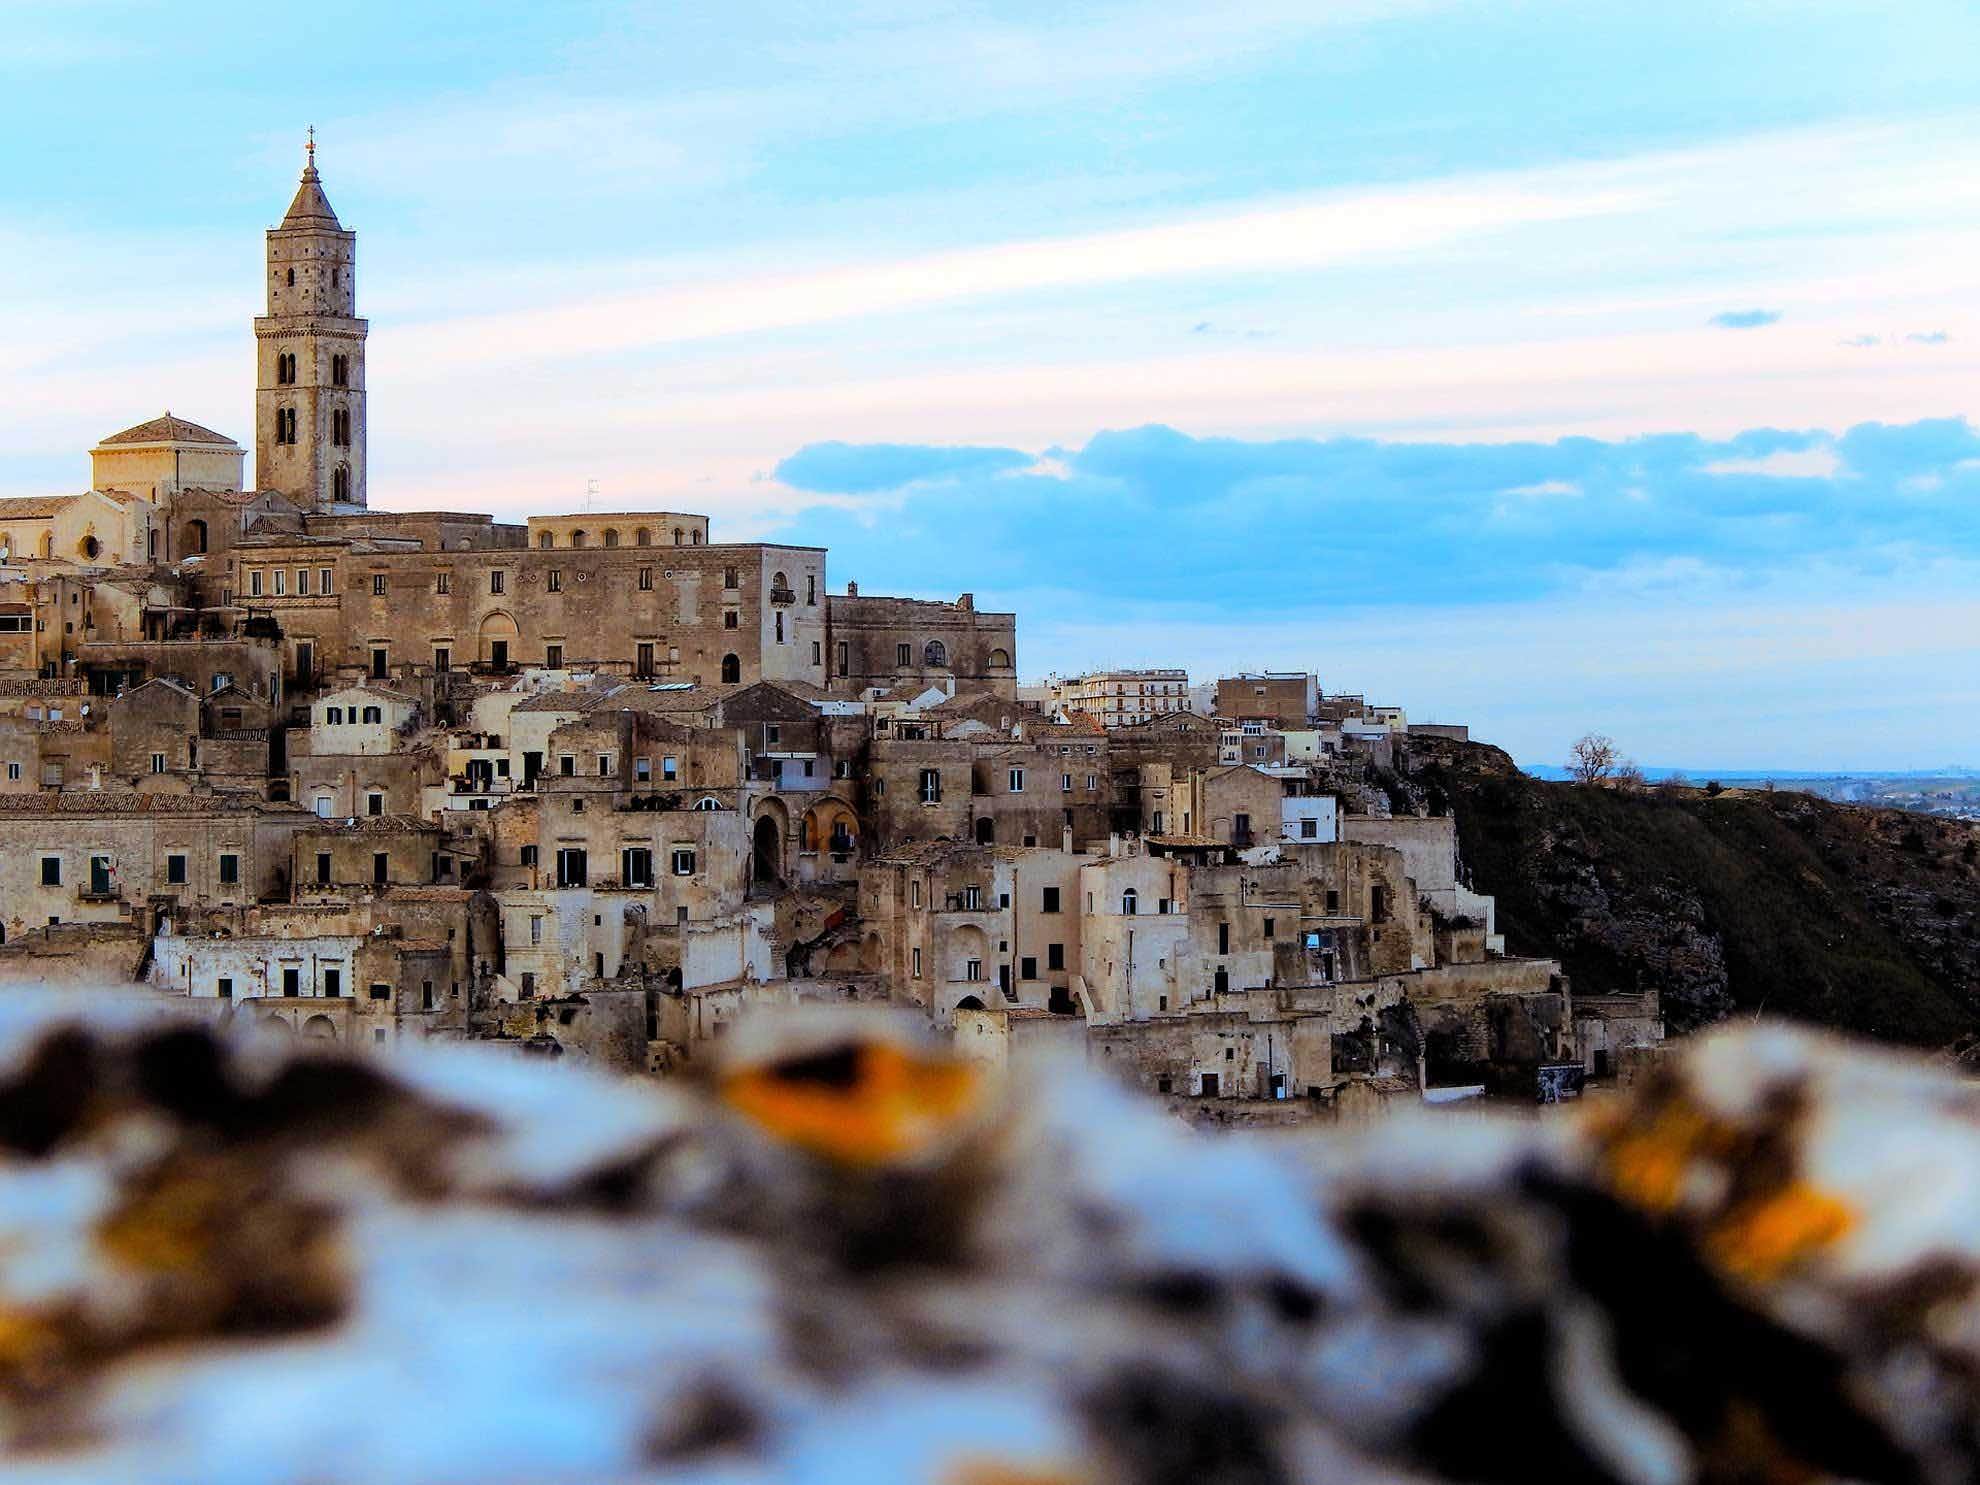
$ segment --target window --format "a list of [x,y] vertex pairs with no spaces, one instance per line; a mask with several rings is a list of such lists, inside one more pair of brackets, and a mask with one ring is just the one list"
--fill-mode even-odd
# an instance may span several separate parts
[[493,595],[499,595],[505,593],[505,581],[506,573],[502,570],[491,570],[489,574],[489,592]]
[[293,999],[300,995],[300,966],[283,966],[281,970],[282,995]]
[[436,573],[435,582],[435,593],[441,595],[450,594],[451,584],[451,573],[446,571]]
[[654,884],[653,857],[651,849],[647,847],[627,847],[622,852],[622,881],[625,888],[650,887]]
[[387,589],[386,573],[378,572],[372,575],[371,591],[373,596],[385,596]]
[[641,642],[636,645],[635,675],[639,677],[651,677],[655,671],[655,662],[654,645],[649,642]]
[[611,776],[612,770],[612,754],[598,754],[596,757],[597,775],[602,778]]
[[373,791],[367,794],[367,815],[371,817],[381,817],[384,813],[384,796],[381,792]]
[[168,885],[184,885],[187,880],[187,857],[183,854],[175,853],[167,856],[166,867],[166,881]]
[[582,887],[588,885],[588,867],[587,852],[581,848],[560,848],[557,854],[557,882],[560,887]]
[[1054,886],[1043,888],[1041,894],[1041,912],[1055,914],[1061,912],[1061,889]]
[[531,945],[541,945],[543,936],[543,918],[539,916],[532,916],[529,921],[529,941]]
[[961,908],[966,911],[976,911],[981,909],[981,890],[979,886],[971,885],[963,888],[961,894]]
[[558,569],[551,569],[546,574],[546,591],[553,593],[562,592],[562,571]]
[[372,860],[372,881],[374,885],[383,885],[389,882],[389,854],[384,852],[374,852]]
[[724,656],[721,662],[720,674],[722,683],[733,684],[740,682],[741,667],[739,657],[732,653]]
[[640,591],[651,591],[653,587],[653,569],[649,567],[641,567],[638,571],[637,587]]
[[1275,919],[1267,917],[1262,920],[1262,935],[1264,939],[1270,941],[1275,937]]
[[331,444],[336,447],[349,447],[351,440],[351,432],[350,413],[346,410],[332,410],[331,419]]
[[166,771],[166,757],[165,753],[153,752],[151,756],[151,773],[160,775]]
[[1124,915],[1138,915],[1138,895],[1136,889],[1128,888],[1123,892],[1122,901],[1122,911]]
[[348,502],[350,498],[350,472],[347,464],[338,464],[333,473],[333,501],[340,503]]
[[539,549],[554,549],[554,533],[545,530],[538,538]]
[[939,769],[922,769],[919,776],[920,801],[925,804],[938,803],[941,799],[941,779]]
[[538,862],[538,847],[533,844],[524,844],[519,851],[519,864],[526,867],[535,867]]
[[261,570],[257,569],[249,571],[249,596],[254,597],[262,596],[264,576]]
[[806,585],[806,606],[816,606],[817,599],[816,594],[816,573],[807,573],[805,577]]
[[451,653],[449,647],[439,646],[433,650],[433,667],[436,672],[445,673],[451,669]]
[[1338,915],[1340,910],[1340,895],[1338,890],[1330,889],[1326,892],[1325,905],[1325,910],[1328,915]]
[[348,371],[349,361],[346,355],[339,354],[332,357],[332,385],[338,387],[344,387],[348,385]]
[[1226,956],[1230,951],[1230,927],[1228,922],[1220,922],[1218,926],[1218,939],[1217,954]]
[[341,998],[341,967],[324,967],[323,974],[323,995],[328,998]]
[[42,887],[60,886],[62,882],[61,861],[60,856],[42,856],[40,866],[40,880]]
[[766,724],[765,732],[766,738],[766,746],[773,747],[777,746],[781,740],[781,733],[779,724]]
[[1063,971],[1065,967],[1064,943],[1052,943],[1047,945],[1047,971],[1052,972]]
[[1008,770],[1008,792],[1013,793],[1024,792],[1025,772],[1023,768],[1015,767]]
[[841,640],[837,645],[837,673],[842,677],[850,671],[849,654],[849,643]]
[[946,647],[938,640],[930,640],[924,648],[924,661],[927,666],[946,666],[948,662]]
[[536,975],[532,972],[523,972],[521,976],[520,993],[523,998],[533,998],[536,988]]
[[1317,830],[1318,822],[1310,818],[1300,820],[1300,838],[1305,839],[1317,839]]
[[918,979],[922,977],[921,949],[916,947],[911,950],[911,974],[913,978]]
[[286,570],[277,569],[273,573],[273,596],[286,596],[287,591]]
[[319,569],[318,592],[324,596],[331,596],[333,591],[332,580],[333,568],[324,567]]
[[910,879],[910,906],[914,909],[920,909],[922,902],[922,896],[921,883],[919,878]]
[[731,566],[724,569],[723,586],[726,590],[736,590],[740,588],[739,571],[736,567]]
[[220,853],[219,860],[219,882],[224,885],[235,885],[240,882],[238,853]]
[[968,981],[979,981],[983,978],[982,969],[982,961],[978,959],[970,959],[965,962],[965,970],[964,979]]
[[1062,792],[1070,792],[1073,787],[1073,775],[1067,773],[1062,775]]
[[1028,981],[1038,979],[1036,957],[1022,957],[1020,961],[1020,970],[1019,979]]
[[371,668],[371,676],[375,679],[383,679],[387,678],[388,660],[388,650],[383,647],[374,647],[371,652],[372,661]]
[[382,1001],[391,999],[391,988],[388,982],[372,982],[369,987],[370,998],[375,1001]]
[[679,770],[679,759],[674,756],[663,756],[662,763],[662,778],[666,781],[673,781],[678,778]]
[[780,609],[775,612],[774,626],[775,630],[774,637],[776,643],[781,644],[786,643],[785,622],[784,612]]
[[233,982],[231,977],[219,977],[216,982],[216,993],[219,998],[230,1001],[233,997]]
[[7,766],[7,776],[10,781],[18,781],[21,776],[21,765],[17,762],[10,762]]
[[341,725],[343,721],[343,709],[338,706],[330,706],[325,709],[325,725]]
[[564,661],[564,646],[560,643],[547,643],[545,653],[545,666],[550,669],[562,669]]
[[575,755],[559,755],[559,775],[563,777],[575,777]]
[[295,570],[295,591],[300,596],[308,596],[310,589],[310,571],[306,568]]
[[732,630],[739,628],[740,614],[735,610],[725,610],[723,616],[723,628]]
[[696,853],[693,847],[676,846],[672,849],[670,867],[672,874],[676,876],[692,876],[696,869]]
[[368,724],[382,723],[382,708],[375,705],[369,705],[362,708],[362,722]]
[[900,667],[906,667],[912,664],[912,646],[907,643],[899,643],[896,647],[896,664]]
[[332,857],[328,852],[316,854],[316,880],[318,885],[329,885],[332,879]]

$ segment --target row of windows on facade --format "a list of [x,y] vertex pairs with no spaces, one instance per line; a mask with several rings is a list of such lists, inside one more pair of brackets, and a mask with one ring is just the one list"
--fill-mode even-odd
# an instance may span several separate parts
[[[1040,888],[1040,913],[1057,914],[1062,911],[1062,890],[1055,885]],[[967,911],[981,910],[982,888],[970,884],[955,894],[956,905]],[[1140,895],[1137,888],[1124,888],[1121,897],[1121,914],[1127,916],[1139,915]],[[1386,917],[1386,892],[1378,885],[1373,890],[1374,916],[1380,919]],[[918,878],[910,878],[910,908],[919,909],[923,903],[922,881]],[[1340,912],[1340,892],[1329,888],[1325,895],[1325,911],[1332,916]],[[1229,953],[1229,923],[1219,923],[1219,953]],[[1178,910],[1173,899],[1164,897],[1157,900],[1157,915],[1168,915]],[[1275,937],[1275,918],[1265,917],[1262,921],[1262,936],[1269,941]],[[999,893],[998,909],[1008,909],[1011,904],[1010,893]],[[1095,894],[1086,895],[1086,911],[1092,914],[1095,906]]]
[[[619,886],[626,888],[649,888],[655,886],[654,849],[647,846],[628,846],[621,849]],[[556,852],[556,884],[559,888],[590,887],[588,851],[581,847],[563,847]],[[670,848],[669,871],[675,877],[690,877],[697,873],[697,850],[693,845],[677,844]],[[537,946],[542,942],[542,918],[533,916],[530,921],[530,943]],[[535,865],[534,848],[526,846],[524,865]]]
[[[702,529],[674,527],[671,533],[672,545],[703,545],[704,538]],[[580,527],[569,532],[568,544],[571,548],[581,549],[590,546],[591,534]],[[622,546],[622,535],[617,528],[607,527],[600,534],[601,544],[608,549]],[[651,528],[642,526],[634,529],[632,545],[639,547],[655,545]],[[547,550],[556,548],[555,532],[546,530],[539,533],[537,543],[539,549]]]
[[[334,265],[331,269],[331,287],[341,287],[341,268]],[[294,287],[296,283],[296,269],[291,266],[286,269],[286,287]]]
[[[276,445],[294,445],[298,443],[297,426],[297,410],[293,407],[283,407],[276,410],[274,431]],[[330,442],[332,446],[347,448],[351,446],[352,415],[348,409],[334,409],[331,414]]]
[[[919,771],[919,802],[931,804],[940,802],[943,796],[942,774],[940,769],[929,768]],[[1022,767],[1012,767],[1007,770],[1007,793],[1025,793],[1027,770]],[[1084,777],[1084,789],[1089,792],[1096,791],[1101,783],[1098,773],[1087,773]],[[1061,773],[1061,792],[1072,792],[1075,787],[1075,774]],[[884,793],[884,779],[874,779],[875,793]]]
[[[279,353],[277,359],[276,375],[277,385],[296,385],[298,378],[298,363],[295,353]],[[336,354],[331,357],[331,386],[338,388],[349,387],[349,356],[342,354]]]
[[[115,890],[115,858],[107,852],[88,856],[89,881],[84,889],[85,895],[111,895]],[[44,887],[60,887],[64,885],[64,856],[44,853],[40,858],[40,885]],[[240,854],[236,852],[219,852],[216,857],[217,879],[221,885],[237,885],[240,881]],[[189,857],[183,853],[170,853],[165,858],[163,881],[168,885],[187,884]]]
[[[1065,947],[1062,943],[1046,944],[1046,973],[1060,973],[1066,970]],[[983,982],[985,978],[983,960],[969,957],[963,963],[961,981],[966,982]],[[1037,956],[1020,956],[1018,973],[1021,980],[1035,980],[1039,978]],[[911,978],[923,979],[922,950],[919,946],[910,949],[910,964]]]

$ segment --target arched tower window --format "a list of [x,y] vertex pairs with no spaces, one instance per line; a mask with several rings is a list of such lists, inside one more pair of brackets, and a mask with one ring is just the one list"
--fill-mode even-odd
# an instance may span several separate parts
[[295,285],[295,271],[292,266],[287,270],[286,279],[286,286],[293,288]]
[[350,498],[350,471],[348,465],[338,464],[333,473],[333,500],[340,502],[348,502]]
[[739,657],[732,653],[724,656],[721,662],[721,679],[723,683],[730,684],[739,683],[741,670]]
[[945,666],[949,663],[945,645],[940,640],[930,640],[924,648],[924,662],[930,666]]

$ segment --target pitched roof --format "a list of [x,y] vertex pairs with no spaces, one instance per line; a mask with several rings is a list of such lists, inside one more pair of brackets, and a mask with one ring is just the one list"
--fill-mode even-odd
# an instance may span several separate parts
[[318,172],[311,164],[303,171],[298,189],[281,224],[283,230],[318,230],[341,231],[341,226],[322,189]]
[[100,439],[99,447],[159,443],[187,443],[238,447],[234,440],[223,434],[168,413]]
[[55,517],[79,496],[67,496],[17,497],[0,498],[0,520],[23,519],[43,519]]

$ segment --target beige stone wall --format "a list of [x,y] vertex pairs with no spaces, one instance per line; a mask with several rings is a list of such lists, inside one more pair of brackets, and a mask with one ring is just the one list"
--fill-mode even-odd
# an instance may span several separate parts
[[[848,692],[913,684],[951,684],[964,689],[986,689],[1006,699],[1016,699],[1016,615],[976,610],[969,594],[952,603],[851,594],[831,596],[828,604],[832,646],[829,661],[834,689]],[[940,645],[939,659],[930,654],[930,645]]]

